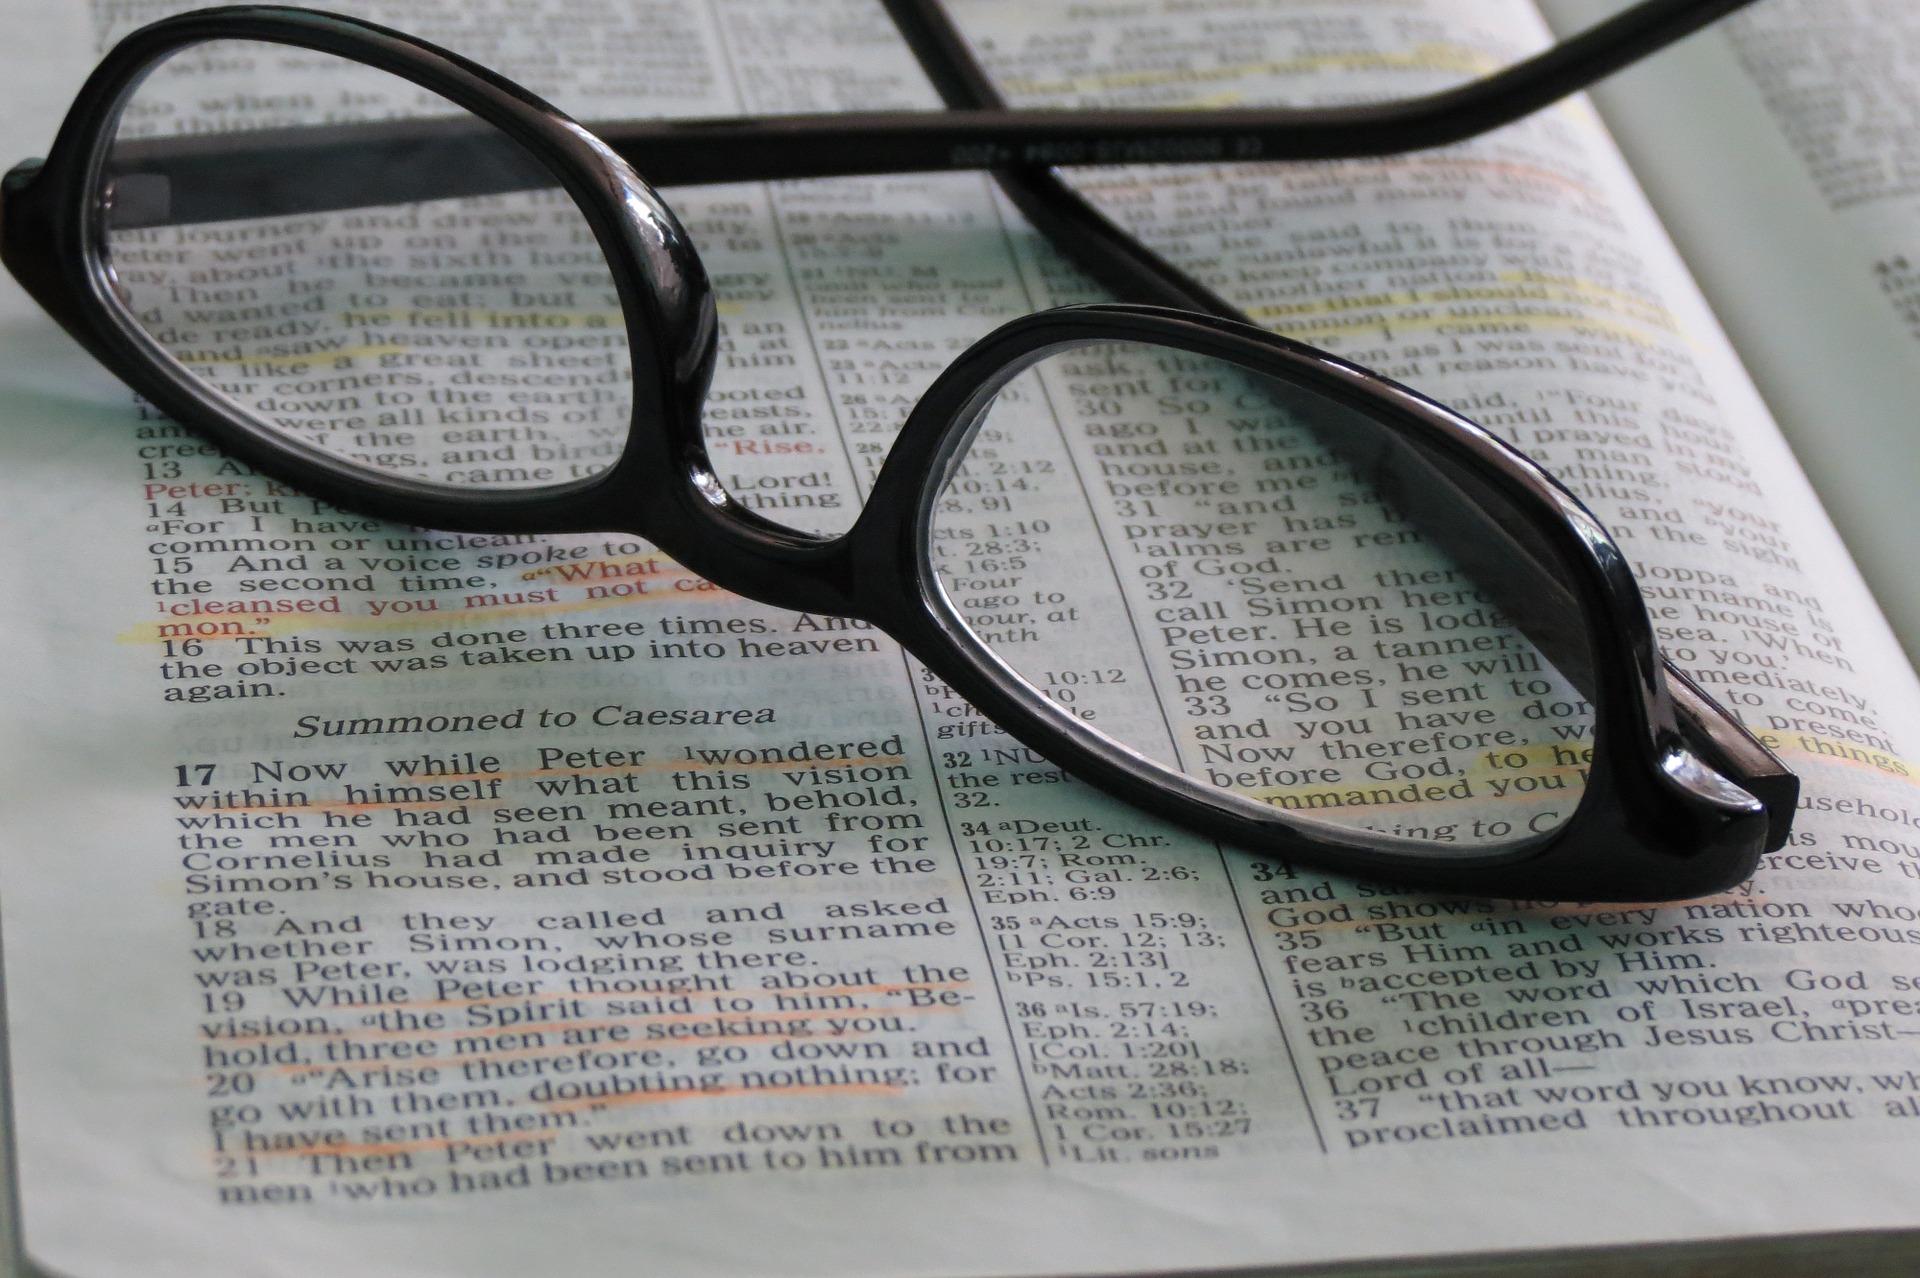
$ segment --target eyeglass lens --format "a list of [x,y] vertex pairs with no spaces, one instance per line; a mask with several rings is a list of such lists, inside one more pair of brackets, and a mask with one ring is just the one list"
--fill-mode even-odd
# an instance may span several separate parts
[[[165,353],[272,432],[373,471],[469,489],[527,489],[566,484],[605,468],[620,455],[631,415],[632,375],[621,307],[602,251],[577,206],[543,165],[506,135],[439,96],[396,76],[327,54],[272,43],[224,41],[188,46],[158,64],[125,106],[102,176],[109,259],[121,301]],[[389,122],[378,143],[329,133],[328,126]]]
[[1201,783],[1282,810],[1300,822],[1401,838],[1406,852],[1480,854],[1557,829],[1577,808],[1591,754],[1590,656],[1576,605],[1501,498],[1403,441],[1373,417],[1294,384],[1191,352],[1134,343],[1106,343],[1053,352],[993,398],[931,507],[926,547],[949,608],[980,643],[1042,696],[1110,740]]

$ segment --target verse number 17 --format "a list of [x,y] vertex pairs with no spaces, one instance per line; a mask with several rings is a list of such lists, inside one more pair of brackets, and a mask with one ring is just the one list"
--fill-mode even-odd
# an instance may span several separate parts
[[197,785],[212,785],[216,765],[212,763],[176,764],[177,786],[182,787]]

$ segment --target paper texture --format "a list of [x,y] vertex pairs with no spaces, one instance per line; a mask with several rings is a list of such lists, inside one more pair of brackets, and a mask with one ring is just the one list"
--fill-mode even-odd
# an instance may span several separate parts
[[[1260,319],[1451,402],[1547,464],[1602,516],[1634,559],[1668,652],[1777,747],[1808,785],[1794,842],[1727,897],[1662,907],[1453,900],[1322,876],[1188,837],[1061,777],[864,628],[745,604],[625,537],[462,537],[366,522],[270,483],[137,407],[9,289],[4,364],[8,739],[3,915],[27,1247],[40,1264],[73,1275],[229,1272],[847,1274],[1121,1271],[1912,1223],[1919,853],[1910,753],[1916,684],[1765,412],[1590,112],[1573,104],[1467,146],[1382,163],[1106,171],[1075,176],[1106,207]],[[726,342],[706,424],[724,482],[799,527],[844,528],[908,405],[947,357],[1010,316],[1095,295],[1013,215],[982,175],[966,175],[669,191],[716,280]],[[1517,55],[1545,37],[1532,10],[1504,3],[1068,7],[969,1],[954,10],[1011,97],[1023,103],[1326,101],[1420,91]],[[585,118],[936,104],[877,8],[786,0],[588,7],[556,2],[365,9],[488,63]],[[1337,718],[1363,718],[1360,688],[1255,687],[1253,658],[1192,666],[1246,723],[1250,695],[1331,694]],[[1197,629],[1258,624],[1241,597],[1220,620],[1172,619],[1139,660],[1259,647]],[[438,229],[387,228],[340,253],[432,255]],[[1400,663],[1429,654],[1380,647],[1367,667],[1380,692],[1419,691]],[[1402,717],[1328,731],[1358,747],[1426,736]],[[102,44],[161,9],[101,3],[91,11]],[[1044,439],[1011,435],[995,462],[1059,465]],[[1034,597],[1011,629],[1071,626]],[[1180,535],[1148,535],[1109,562],[1131,567]],[[391,430],[512,427],[440,417]],[[1420,612],[1380,584],[1382,616]],[[181,112],[230,109],[182,90]]]
[[[1913,127],[1910,68],[1919,39],[1911,6],[1841,0],[1760,4],[1601,86],[1597,98],[1667,228],[1676,239],[1911,655],[1920,651],[1920,593],[1908,549],[1920,532],[1909,496],[1919,480],[1909,407],[1920,390],[1909,273],[1917,222],[1909,150]],[[1543,6],[1566,34],[1618,6],[1578,0],[1551,0]]]

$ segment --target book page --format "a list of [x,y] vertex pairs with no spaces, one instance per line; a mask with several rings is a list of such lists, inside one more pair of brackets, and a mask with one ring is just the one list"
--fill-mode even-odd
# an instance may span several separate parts
[[[1915,106],[1910,88],[1920,49],[1920,23],[1911,5],[1854,0],[1768,0],[1601,86],[1596,100],[1790,440],[1910,655],[1920,652],[1920,584],[1910,551],[1920,531],[1911,495],[1920,476],[1912,435],[1911,405],[1920,393],[1920,340],[1911,263],[1920,240],[1920,208],[1913,186]],[[1545,0],[1546,14],[1568,32],[1620,6],[1605,0]]]
[[[1075,175],[1104,206],[1263,321],[1445,399],[1545,463],[1606,520],[1634,561],[1667,651],[1800,770],[1808,790],[1793,842],[1725,897],[1663,906],[1462,900],[1347,879],[1213,845],[1099,795],[1017,744],[867,626],[754,605],[714,588],[628,535],[462,536],[363,520],[252,472],[136,403],[7,285],[0,355],[7,615],[5,829],[0,851],[19,1177],[28,1255],[60,1274],[587,1274],[618,1266],[697,1275],[1117,1272],[1914,1224],[1920,805],[1913,786],[1916,684],[1760,404],[1588,109],[1573,104],[1469,145],[1388,162],[1112,170]],[[705,425],[722,482],[770,517],[818,530],[845,528],[914,396],[953,354],[1013,315],[1095,296],[976,173],[668,191],[713,276],[724,329]],[[1216,747],[1256,767],[1264,729],[1319,730],[1305,757],[1360,784],[1435,741],[1450,783],[1491,786],[1503,760],[1428,705],[1426,683],[1539,700],[1527,749],[1578,775],[1580,723],[1474,647],[1421,637],[1421,616],[1476,637],[1494,624],[1421,581],[1329,584],[1326,610],[1274,606],[1279,570],[1217,566],[1324,546],[1187,552],[1187,534],[964,552],[1014,637],[1081,625],[1070,563],[1176,564],[1200,611],[1146,633],[1138,661],[1193,677],[1243,731]],[[1009,94],[1024,103],[1312,101],[1422,92],[1544,41],[1535,13],[1499,0],[1245,8],[1174,0],[1107,6],[966,1],[954,10]],[[494,6],[388,2],[362,11],[488,62],[584,118],[937,105],[879,9],[853,0],[731,0],[610,6],[519,0]],[[357,448],[444,449],[439,465],[539,467],[544,390],[592,391],[599,366],[537,363],[586,352],[434,322],[433,273],[540,266],[566,213],[483,196],[424,226],[308,225],[339,262],[383,374],[429,366],[580,373],[580,385],[469,381],[465,401],[395,401],[407,383],[302,389],[310,369],[264,372],[293,397],[360,395]],[[1001,480],[1091,466],[1100,521],[1168,479],[1065,404],[1055,433],[998,440]],[[228,240],[183,234],[146,244],[144,270],[208,273],[152,286],[271,288]],[[98,0],[43,62],[69,73],[163,6]],[[1336,465],[1223,452],[1204,474],[1238,502],[1301,470],[1347,492]],[[182,120],[245,118],[212,58],[165,99]],[[983,483],[954,512],[982,526],[1027,517],[1024,485]],[[261,337],[212,298],[200,323],[235,342],[322,340],[340,320]],[[1272,654],[1330,639],[1344,681],[1320,687]],[[289,64],[287,99],[345,91]],[[1054,680],[1063,705],[1096,681]]]

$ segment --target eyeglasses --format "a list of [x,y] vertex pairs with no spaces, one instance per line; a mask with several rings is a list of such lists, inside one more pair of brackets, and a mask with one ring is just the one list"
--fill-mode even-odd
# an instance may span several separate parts
[[[1460,139],[1521,116],[1738,6],[1656,0],[1499,75],[1422,100],[1338,109],[1207,112],[948,112],[582,126],[492,72],[403,34],[332,14],[258,7],[200,11],[141,28],[112,50],[85,86],[47,158],[4,178],[0,254],[23,286],[86,348],[159,408],[241,458],[335,505],[431,528],[496,533],[632,532],[724,590],[785,609],[877,625],[944,681],[956,743],[992,722],[1076,776],[1192,830],[1270,855],[1434,888],[1548,899],[1668,899],[1729,887],[1787,838],[1798,781],[1736,721],[1661,657],[1623,554],[1578,500],[1520,454],[1446,408],[1350,363],[1218,313],[1231,308],[1101,218],[1036,165],[1374,155]],[[850,532],[816,535],[764,514],[821,486],[825,432],[796,433],[815,411],[792,375],[741,381],[701,420],[717,350],[715,295],[686,231],[650,184],[991,167],[1042,230],[1123,296],[1189,307],[1108,304],[1063,308],[1013,320],[958,354],[910,408]],[[936,4],[887,1],[950,104],[1000,105]],[[730,491],[708,456],[707,435],[748,429],[794,448],[809,470],[764,476],[769,492]],[[932,358],[903,326],[885,348],[888,387]],[[815,649],[755,634],[743,656]],[[911,315],[912,288],[898,281],[876,288]]]

